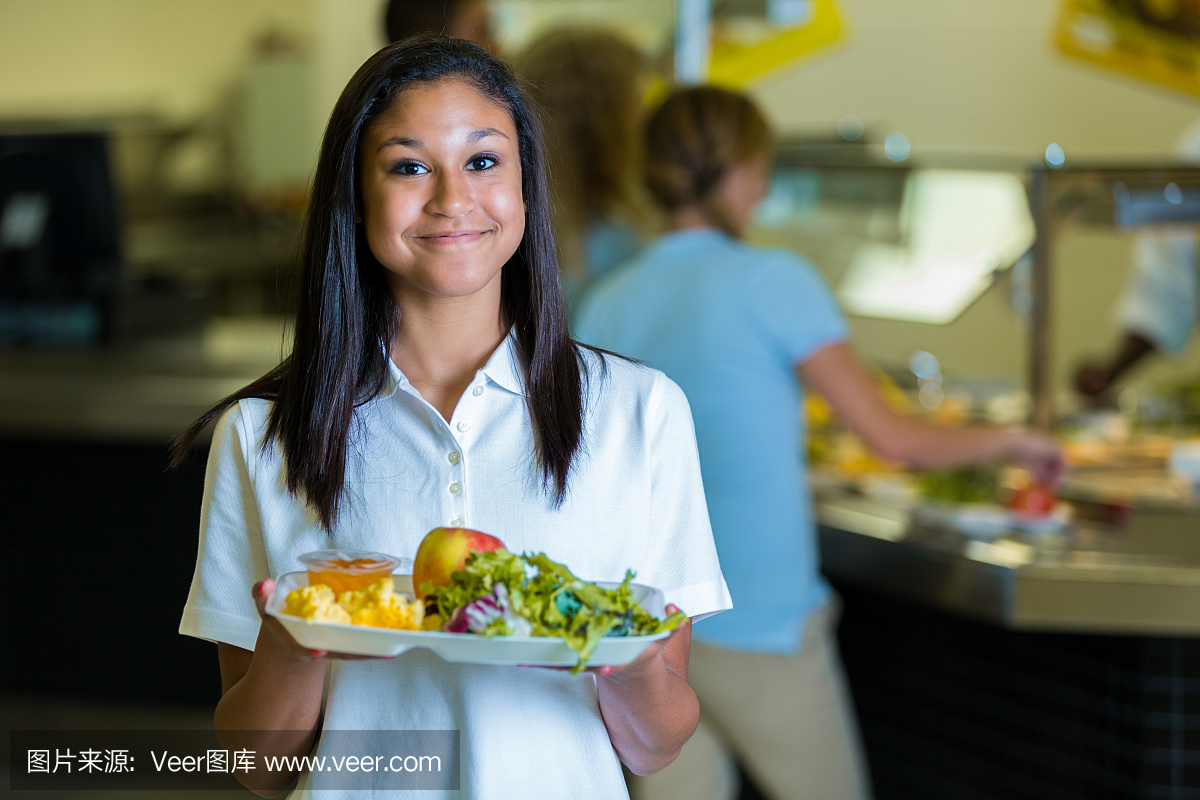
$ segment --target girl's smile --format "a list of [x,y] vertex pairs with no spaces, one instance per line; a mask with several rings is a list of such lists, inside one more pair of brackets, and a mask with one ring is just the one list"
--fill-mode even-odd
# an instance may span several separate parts
[[448,231],[414,236],[412,237],[439,246],[461,245],[475,243],[493,231],[487,230],[461,230],[459,231]]

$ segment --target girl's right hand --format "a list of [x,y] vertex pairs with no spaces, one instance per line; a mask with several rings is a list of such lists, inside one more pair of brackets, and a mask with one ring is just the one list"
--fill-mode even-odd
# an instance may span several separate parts
[[[364,660],[376,657],[337,653],[306,648],[294,639],[277,619],[266,612],[266,606],[277,585],[272,579],[267,578],[252,587],[252,594],[263,628],[270,635],[260,638],[259,646],[268,641],[297,661],[310,661],[321,658],[329,658],[345,660]],[[389,659],[395,656],[384,656],[377,658]]]

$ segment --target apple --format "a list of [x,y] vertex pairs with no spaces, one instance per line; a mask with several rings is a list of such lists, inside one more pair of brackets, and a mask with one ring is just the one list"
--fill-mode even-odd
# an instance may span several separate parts
[[462,528],[435,528],[426,535],[418,548],[413,567],[413,584],[415,593],[422,598],[427,596],[426,585],[436,588],[452,584],[451,574],[463,568],[470,552],[489,552],[505,546],[500,539],[479,531]]
[[1034,484],[1027,487],[1014,491],[1009,499],[1008,506],[1011,510],[1034,516],[1047,516],[1055,509],[1056,497],[1053,487],[1039,484]]

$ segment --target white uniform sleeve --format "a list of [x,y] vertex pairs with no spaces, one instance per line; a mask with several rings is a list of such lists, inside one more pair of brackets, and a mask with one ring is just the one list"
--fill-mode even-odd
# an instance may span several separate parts
[[217,424],[208,460],[201,513],[199,547],[193,580],[179,629],[179,633],[254,650],[260,622],[251,594],[252,585],[270,575],[254,486],[254,469],[258,441],[240,403],[222,415]]
[[1164,351],[1179,352],[1186,346],[1197,320],[1197,300],[1200,293],[1200,281],[1196,237],[1144,235],[1137,238],[1134,248],[1134,270],[1119,303],[1117,318],[1122,330],[1142,335]]
[[654,574],[641,576],[639,581],[663,588],[667,603],[675,603],[689,617],[702,618],[733,607],[719,564],[704,494],[694,428],[688,402],[682,390],[665,376],[657,374],[647,409],[647,444],[652,465],[651,506],[651,529],[656,533],[647,558]]

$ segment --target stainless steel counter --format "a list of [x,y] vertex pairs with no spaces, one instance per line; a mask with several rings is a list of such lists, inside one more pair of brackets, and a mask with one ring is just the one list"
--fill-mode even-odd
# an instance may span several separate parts
[[1192,506],[1134,508],[1128,523],[1120,528],[1082,521],[1068,534],[1037,538],[1014,532],[991,542],[972,540],[957,532],[917,524],[912,513],[891,504],[841,491],[822,491],[817,502],[822,568],[833,580],[1014,629],[1090,633],[1200,636],[1200,513]]
[[194,336],[108,348],[52,349],[17,348],[0,351],[0,435],[152,443],[166,443],[214,403],[268,371],[281,357],[286,339],[280,318],[249,318],[216,320]]

